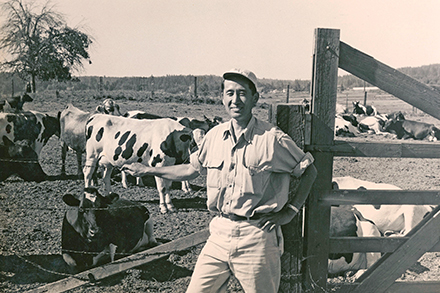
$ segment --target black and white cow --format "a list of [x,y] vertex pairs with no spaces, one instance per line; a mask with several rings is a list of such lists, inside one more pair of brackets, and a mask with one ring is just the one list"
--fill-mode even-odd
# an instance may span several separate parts
[[[353,205],[353,207],[361,213],[364,218],[373,222],[378,228],[382,235],[389,236],[404,236],[410,231],[424,218],[426,214],[432,211],[432,207],[428,205]],[[351,177],[352,176],[347,176],[343,177],[337,177],[333,178],[333,189],[356,190],[400,190],[400,188],[394,185],[385,183],[376,183]]]
[[[139,119],[154,119],[169,118],[177,121],[181,124],[191,129],[192,130],[193,138],[190,147],[191,151],[195,151],[202,142],[206,134],[210,129],[219,124],[223,122],[222,118],[217,116],[212,120],[204,116],[204,120],[197,119],[188,117],[164,117],[149,113],[136,110],[126,112],[123,116],[128,118]],[[182,190],[186,193],[191,192],[191,187],[189,181],[182,181]],[[121,181],[124,188],[128,188],[127,177],[126,173],[122,170],[121,175],[122,176]],[[139,186],[143,186],[142,178],[136,178],[137,184]]]
[[10,175],[16,174],[26,181],[33,181],[40,182],[46,179],[46,175],[38,162],[38,156],[30,145],[28,140],[11,141],[7,136],[2,136],[2,144],[0,144],[0,181],[7,179]]
[[353,104],[353,114],[365,115],[370,116],[376,116],[378,113],[377,108],[376,110],[375,106],[369,105],[363,106],[365,105],[361,105],[359,101],[355,101],[357,102],[352,102]]
[[0,103],[2,111],[10,113],[18,113],[23,111],[23,107],[24,103],[33,101],[33,98],[27,93],[23,94],[25,95],[19,96],[10,97]]
[[[104,179],[106,194],[110,193],[111,189],[110,175],[114,167],[120,168],[124,165],[136,162],[151,166],[162,166],[180,164],[189,161],[190,145],[192,138],[192,131],[173,119],[140,120],[122,117],[97,114],[92,116],[86,124],[86,161],[84,169],[85,187],[91,186],[92,174],[98,163],[104,167]],[[171,200],[169,192],[171,181],[156,177],[156,184],[159,192],[160,208],[162,213],[174,212],[175,208]]]
[[27,144],[36,154],[38,160],[42,149],[53,135],[59,136],[60,130],[59,119],[36,111],[24,111],[19,113],[0,113],[0,137],[5,137],[14,143],[20,141]]
[[[350,206],[344,205],[345,206],[331,207],[330,237],[380,237],[381,235],[377,227],[371,222],[363,218],[361,214]],[[328,268],[328,273],[332,275],[338,275],[344,273],[355,272],[355,278],[359,277],[362,273],[377,261],[381,257],[380,253],[337,253],[329,255]]]
[[62,253],[64,261],[76,272],[106,262],[116,260],[114,256],[135,253],[158,244],[153,234],[153,224],[148,211],[145,207],[135,202],[119,198],[118,194],[112,193],[106,197],[101,196],[95,187],[85,188],[83,195],[78,196],[67,194],[63,196],[63,201],[69,206],[65,213],[62,226]]

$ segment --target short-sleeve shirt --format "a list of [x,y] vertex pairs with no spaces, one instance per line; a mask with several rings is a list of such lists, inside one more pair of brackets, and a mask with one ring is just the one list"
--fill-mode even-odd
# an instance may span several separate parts
[[232,134],[232,125],[231,121],[216,126],[207,133],[198,151],[191,155],[190,164],[202,174],[207,174],[207,206],[209,210],[229,214],[234,214],[246,217],[250,217],[257,213],[277,212],[287,203],[288,199],[290,176],[300,177],[307,167],[314,161],[310,153],[305,154],[289,136],[273,125],[252,117],[242,135],[235,141]]

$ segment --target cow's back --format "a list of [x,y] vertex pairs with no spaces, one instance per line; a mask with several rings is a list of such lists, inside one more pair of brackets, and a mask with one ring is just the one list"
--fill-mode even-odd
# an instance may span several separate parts
[[60,114],[60,127],[61,131],[60,138],[70,147],[76,151],[83,152],[85,149],[86,144],[85,127],[86,123],[91,113],[83,111],[77,108],[70,103]]
[[119,167],[124,164],[138,162],[146,164],[151,163],[150,159],[156,156],[162,157],[165,155],[161,149],[161,145],[174,130],[183,130],[184,126],[173,120],[167,118],[151,120],[141,120],[98,114],[90,117],[86,125],[86,150],[87,158],[100,158],[100,163],[104,165],[108,164]]

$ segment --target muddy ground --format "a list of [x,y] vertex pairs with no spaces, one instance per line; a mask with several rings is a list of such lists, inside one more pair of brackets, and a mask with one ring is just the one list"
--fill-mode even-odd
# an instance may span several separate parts
[[[67,179],[59,176],[61,165],[60,161],[61,151],[59,139],[54,136],[44,148],[40,160],[43,169],[49,176],[49,180],[40,183],[26,182],[14,176],[0,183],[0,292],[20,292],[37,288],[45,284],[64,278],[67,270],[60,254],[61,240],[61,222],[66,207],[61,198],[65,192],[80,193],[83,187],[83,180],[76,178],[76,163],[74,153],[68,152]],[[178,209],[178,213],[162,215],[159,211],[157,193],[152,178],[145,178],[146,187],[137,187],[132,184],[128,189],[123,189],[117,176],[113,183],[113,190],[125,198],[139,202],[148,208],[153,218],[156,237],[165,241],[173,240],[201,230],[207,227],[212,215],[205,209],[206,193],[204,187],[204,178],[200,177],[191,182],[194,190],[190,195],[183,193],[176,182],[172,191],[173,201]],[[96,284],[75,289],[70,292],[184,292],[189,282],[201,245],[182,251],[177,251],[168,257],[134,269],[115,275]],[[404,189],[429,190],[440,190],[440,161],[435,159],[354,158],[334,158],[334,176],[352,176],[360,179],[394,184]],[[149,103],[125,100],[120,102],[122,111],[138,109],[161,115],[189,116],[197,118],[220,116],[226,118],[222,105],[194,105],[187,103]],[[402,276],[402,280],[438,280],[440,276],[440,255],[436,253],[427,253]],[[28,108],[54,114],[62,109],[68,100],[46,100],[42,97]],[[90,100],[74,100],[76,106],[84,110],[92,110],[99,101]],[[431,117],[418,113],[409,112],[407,118],[436,123]],[[267,106],[257,108],[255,113],[259,118],[267,119]],[[229,292],[242,292],[239,285],[234,281],[229,284]],[[376,140],[384,140],[393,139],[367,135],[365,139]],[[343,278],[334,278],[330,282],[341,282]]]

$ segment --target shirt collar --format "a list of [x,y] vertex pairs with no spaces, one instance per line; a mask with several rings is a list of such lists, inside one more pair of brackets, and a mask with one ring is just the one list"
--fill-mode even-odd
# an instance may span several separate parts
[[[252,116],[245,130],[242,135],[246,141],[246,142],[250,143],[251,141],[252,136],[256,123],[256,118],[253,116]],[[232,131],[232,120],[228,120],[230,121],[226,123],[229,123],[225,130],[223,134],[223,140],[225,140],[231,135]]]

